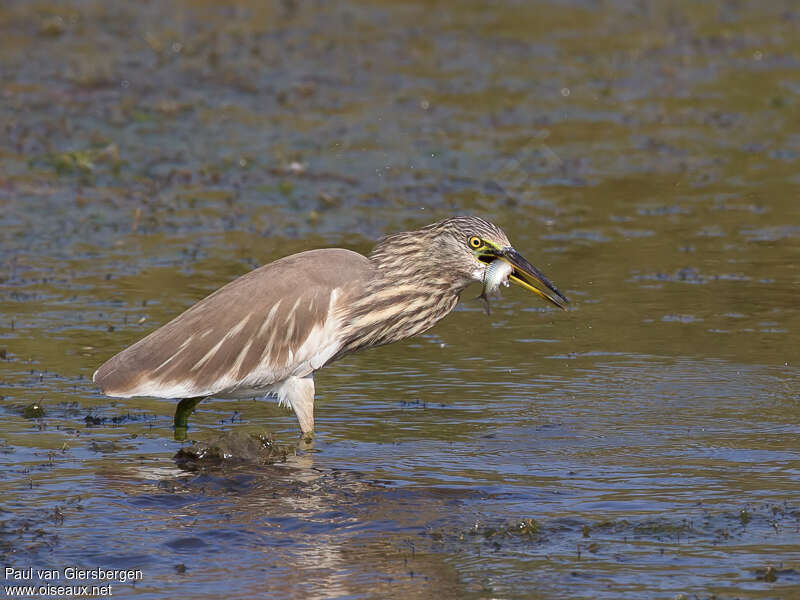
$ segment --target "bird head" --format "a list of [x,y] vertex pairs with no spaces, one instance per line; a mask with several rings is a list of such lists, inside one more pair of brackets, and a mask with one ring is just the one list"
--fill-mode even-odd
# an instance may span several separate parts
[[478,217],[466,216],[447,219],[424,228],[420,233],[432,234],[433,242],[428,246],[432,254],[430,258],[438,262],[441,268],[449,271],[450,277],[459,279],[460,283],[464,287],[474,282],[483,282],[489,264],[496,260],[501,260],[509,264],[512,269],[508,277],[508,281],[536,294],[559,308],[565,309],[568,303],[568,299],[535,267],[514,248],[505,233],[494,224]]

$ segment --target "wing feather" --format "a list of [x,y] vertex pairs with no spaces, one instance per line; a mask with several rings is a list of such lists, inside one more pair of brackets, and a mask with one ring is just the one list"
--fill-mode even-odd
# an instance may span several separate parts
[[340,308],[346,305],[363,290],[374,270],[370,261],[362,255],[344,249],[325,249],[304,252],[267,264],[236,279],[199,302],[171,321],[110,359],[95,372],[93,379],[105,394],[119,397],[148,396],[171,398],[234,394],[238,391],[266,389],[292,375],[304,376],[323,366],[342,346],[338,337]]

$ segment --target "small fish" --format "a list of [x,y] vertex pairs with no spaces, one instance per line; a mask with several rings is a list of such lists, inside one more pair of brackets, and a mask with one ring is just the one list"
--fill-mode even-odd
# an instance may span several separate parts
[[501,284],[508,287],[508,277],[513,271],[513,267],[508,263],[499,259],[494,259],[487,267],[484,276],[483,282],[484,286],[481,294],[477,299],[481,300],[486,314],[490,315],[490,307],[488,297],[496,293]]

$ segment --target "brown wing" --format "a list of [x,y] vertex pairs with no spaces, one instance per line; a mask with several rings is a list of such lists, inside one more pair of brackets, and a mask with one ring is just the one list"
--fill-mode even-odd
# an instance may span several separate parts
[[263,389],[292,375],[303,376],[322,366],[340,349],[338,310],[363,288],[374,272],[370,261],[362,255],[343,249],[325,249],[304,252],[284,258],[254,270],[233,281],[199,302],[171,321],[110,359],[95,372],[93,379],[105,394],[118,397],[149,396],[168,398],[184,398]]

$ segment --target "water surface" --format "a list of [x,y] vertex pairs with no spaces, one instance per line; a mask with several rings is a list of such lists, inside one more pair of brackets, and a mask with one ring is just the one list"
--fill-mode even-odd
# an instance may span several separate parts
[[[796,345],[800,251],[800,37],[794,4],[569,2],[510,3],[489,9],[479,3],[235,3],[128,4],[9,2],[0,7],[1,111],[4,133],[0,140],[0,550],[6,567],[142,569],[141,581],[114,584],[116,597],[582,598],[792,598],[800,595],[800,387]],[[516,246],[573,300],[567,313],[550,308],[521,290],[508,290],[487,318],[469,289],[458,309],[435,329],[413,340],[349,357],[317,374],[316,449],[271,466],[240,465],[189,473],[176,467],[170,400],[103,398],[89,381],[96,366],[221,285],[258,265],[304,249],[339,245],[366,253],[380,235],[461,213],[477,213],[503,226]],[[280,444],[294,442],[295,418],[271,402],[209,400],[193,415],[191,436],[202,441],[223,431],[272,432]]]

